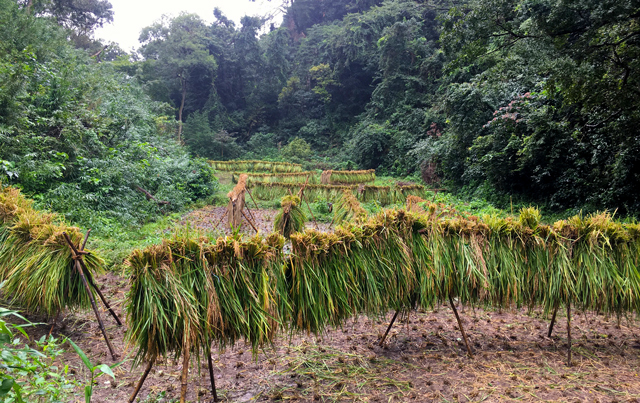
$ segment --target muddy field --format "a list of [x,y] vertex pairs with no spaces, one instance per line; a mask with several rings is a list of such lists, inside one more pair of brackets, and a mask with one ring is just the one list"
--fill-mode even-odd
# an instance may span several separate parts
[[[184,216],[181,221],[181,225],[189,224],[190,227],[207,233],[216,233],[222,235],[229,235],[233,232],[227,223],[226,212],[226,208],[217,206],[207,206],[207,207],[194,211]],[[243,221],[241,226],[239,232],[246,235],[251,236],[255,235],[257,230],[264,235],[273,232],[274,226],[274,220],[279,210],[269,209],[263,209],[249,208],[245,210],[251,222]],[[325,232],[329,230],[330,223],[307,221],[306,227],[316,229]]]
[[[221,401],[238,402],[263,401],[333,402],[344,401],[373,402],[439,402],[494,401],[615,402],[640,401],[640,381],[638,375],[640,360],[639,324],[623,317],[619,328],[616,319],[576,311],[572,321],[574,343],[572,368],[566,365],[566,319],[563,312],[559,313],[553,337],[546,337],[549,321],[536,311],[515,310],[502,312],[460,306],[459,310],[473,348],[474,358],[468,358],[452,310],[446,305],[429,312],[413,312],[397,321],[384,345],[377,345],[393,313],[383,318],[359,318],[346,322],[343,328],[328,330],[324,335],[284,334],[273,344],[253,356],[250,347],[240,344],[223,352],[213,351],[215,379]],[[100,376],[94,394],[93,402],[126,402],[144,368],[130,368],[134,351],[123,343],[126,327],[120,328],[102,311],[109,333],[124,365],[116,369],[116,383]],[[63,326],[54,328],[54,334],[69,337],[82,347],[94,362],[112,363],[99,330],[90,312],[67,314]],[[140,393],[138,401],[167,402],[179,397],[181,365],[168,359],[155,366]],[[206,361],[191,366],[188,401],[208,402],[212,399]],[[105,293],[116,306],[117,314],[122,316],[128,279],[110,273],[99,279]],[[88,375],[75,353],[67,352],[62,358],[83,382]],[[37,337],[50,331],[48,325],[29,330]],[[76,402],[85,401],[79,393]]]

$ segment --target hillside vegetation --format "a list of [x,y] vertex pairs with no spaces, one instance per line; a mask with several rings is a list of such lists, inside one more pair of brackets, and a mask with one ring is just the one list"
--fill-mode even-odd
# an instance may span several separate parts
[[634,1],[579,2],[479,0],[465,1],[296,0],[286,7],[282,25],[264,29],[267,19],[245,16],[238,25],[216,8],[211,25],[191,13],[162,19],[140,32],[141,47],[133,55],[93,39],[92,31],[114,18],[109,2],[102,0],[83,2],[1,0],[0,5],[0,169],[4,182],[20,186],[41,205],[59,211],[74,221],[104,228],[143,222],[163,212],[182,210],[188,203],[213,193],[211,171],[198,157],[213,159],[271,159],[304,164],[305,169],[376,169],[380,175],[421,178],[428,184],[507,206],[513,201],[537,204],[551,212],[613,210],[623,215],[635,215],[640,207],[636,190],[639,178],[637,129],[639,8]]

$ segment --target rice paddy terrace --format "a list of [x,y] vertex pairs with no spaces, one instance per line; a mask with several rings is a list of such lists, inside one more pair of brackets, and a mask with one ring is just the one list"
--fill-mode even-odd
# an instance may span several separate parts
[[[640,225],[616,222],[607,212],[545,224],[535,208],[522,209],[515,217],[472,216],[424,199],[424,188],[405,184],[386,186],[387,204],[397,206],[371,214],[361,207],[367,185],[371,187],[376,173],[363,171],[315,174],[295,165],[251,161],[211,162],[216,168],[248,175],[240,181],[256,199],[283,198],[282,210],[272,212],[277,233],[211,238],[187,229],[130,255],[125,276],[101,272],[102,260],[95,254],[82,255],[87,262],[85,273],[113,303],[116,315],[127,319],[123,327],[106,318],[106,333],[125,364],[116,368],[116,382],[100,378],[92,401],[212,401],[214,389],[222,401],[578,401],[636,401],[640,396],[637,370],[640,359],[636,315],[640,308]],[[0,194],[1,237],[0,274],[6,295],[31,312],[51,317],[64,308],[76,308],[54,332],[66,335],[79,344],[94,361],[112,362],[89,309],[88,292],[83,293],[73,254],[60,234],[71,233],[71,243],[81,252],[82,234],[50,214],[39,212],[15,189],[3,188]],[[323,230],[290,224],[305,220],[305,202],[320,198],[334,201],[333,224]],[[67,352],[59,360],[69,363],[80,379],[86,376],[75,353]],[[33,338],[49,332],[49,325],[31,328]]]

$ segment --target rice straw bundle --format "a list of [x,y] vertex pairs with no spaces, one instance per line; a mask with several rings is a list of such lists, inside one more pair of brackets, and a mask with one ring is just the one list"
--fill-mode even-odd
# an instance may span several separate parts
[[245,201],[246,183],[248,178],[246,174],[242,174],[239,178],[238,182],[234,188],[227,194],[229,201],[227,208],[227,220],[231,228],[240,228],[242,223],[243,213],[245,206]]
[[423,207],[418,204],[421,203],[425,202],[425,200],[417,196],[411,195],[409,195],[406,200],[406,207],[407,211],[409,211],[419,213],[424,213],[425,211]]
[[27,210],[32,210],[32,201],[22,196],[18,188],[7,186],[4,188],[0,182],[0,226],[9,224],[14,220],[16,216]]
[[394,192],[392,192],[391,187],[387,186],[362,185],[358,187],[357,196],[358,200],[364,203],[371,202],[375,202],[380,205],[385,206],[394,203]]
[[367,212],[363,208],[350,190],[345,190],[342,196],[334,207],[334,222],[337,224],[347,221],[353,221],[360,222],[365,220],[367,216]]
[[277,214],[274,220],[274,230],[282,235],[286,238],[289,238],[292,233],[300,232],[304,229],[306,218],[304,213],[301,208],[301,199],[297,196],[289,195],[283,197],[281,201],[282,210]]
[[[317,183],[317,179],[315,172],[309,171],[303,172],[281,173],[271,174],[273,173],[244,173],[248,176],[247,185],[251,185],[255,183],[268,183],[277,182],[282,183],[301,184],[308,183],[313,184]],[[232,176],[232,182],[236,184],[239,178],[243,173],[234,172]]]
[[217,341],[220,349],[242,338],[253,345],[255,353],[258,347],[272,340],[279,325],[281,311],[286,314],[288,306],[282,276],[282,249],[284,242],[282,237],[274,234],[266,238],[257,236],[244,242],[238,237],[219,238],[214,244],[204,237],[194,237],[184,231],[158,245],[134,251],[127,261],[131,269],[131,289],[128,295],[127,311],[130,330],[127,336],[128,342],[139,347],[135,362],[150,360],[173,352],[177,358],[187,349],[198,357],[202,348],[206,350],[212,341]]
[[[55,315],[65,308],[90,308],[90,298],[85,289],[79,274],[75,269],[71,251],[63,235],[65,231],[77,247],[83,239],[78,228],[69,226],[62,222],[57,215],[34,210],[31,205],[15,188],[8,187],[0,189],[0,212],[2,219],[0,226],[0,281],[5,281],[3,289],[10,297],[30,312],[42,313],[50,317]],[[104,262],[96,254],[88,254],[83,257],[87,269],[84,273],[90,283],[94,274],[102,271]]]
[[369,170],[351,171],[337,171],[331,170],[323,171],[321,179],[322,179],[321,184],[361,184],[370,182],[374,182],[376,178],[374,169]]
[[[251,186],[251,192],[254,197],[260,200],[274,200],[285,196],[291,194],[297,193],[302,185],[300,184],[274,182],[272,183],[256,183]],[[306,198],[311,202],[320,199],[331,201],[335,201],[340,198],[344,190],[351,190],[355,188],[354,186],[329,185],[315,184],[306,184],[304,192]]]
[[[182,278],[174,260],[170,241],[165,240],[161,245],[154,245],[142,250],[136,250],[127,258],[127,264],[131,267],[130,280],[131,287],[127,296],[128,300],[126,308],[128,325],[127,340],[129,344],[135,344],[138,348],[134,362],[153,361],[158,357],[164,357],[173,352],[178,357],[183,351],[183,346],[197,350],[203,337],[206,337],[206,328],[203,324],[202,315],[204,309],[200,307],[197,295],[188,285],[188,270]],[[193,275],[198,275],[197,270],[193,270]],[[205,287],[211,282],[205,281]],[[186,259],[194,256],[185,256]],[[194,263],[199,263],[197,258]],[[198,288],[203,286],[198,284]]]
[[397,183],[394,187],[394,196],[393,198],[395,203],[404,203],[407,196],[412,195],[421,197],[424,196],[424,186],[420,185],[412,184],[407,184]]
[[207,265],[207,272],[212,276],[220,312],[220,320],[211,325],[211,339],[218,341],[221,348],[228,344],[233,344],[242,337],[251,344],[256,352],[257,348],[272,340],[275,335],[280,322],[280,316],[287,313],[288,308],[286,294],[282,277],[283,248],[284,240],[279,234],[272,234],[265,238],[256,236],[243,242],[239,237],[231,237],[221,238],[204,249],[203,255]]
[[303,167],[299,164],[295,164],[284,162],[258,161],[252,160],[244,161],[240,160],[235,160],[231,161],[208,161],[212,168],[219,171],[236,172],[261,172],[282,173],[301,172]]
[[406,217],[402,212],[388,212],[377,216],[365,224],[340,227],[332,234],[322,233],[309,229],[304,232],[292,235],[292,253],[287,272],[290,294],[292,328],[320,334],[327,325],[338,326],[346,319],[359,313],[377,315],[385,312],[389,309],[411,304],[411,299],[416,282],[415,273],[412,268],[410,251],[398,229],[390,229],[387,225],[396,223]]

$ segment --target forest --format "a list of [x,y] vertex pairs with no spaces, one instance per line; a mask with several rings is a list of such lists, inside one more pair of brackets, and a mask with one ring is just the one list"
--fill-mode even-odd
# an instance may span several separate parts
[[139,47],[126,52],[117,43],[96,39],[96,30],[116,18],[110,0],[0,0],[0,402],[127,401],[391,401],[617,401],[639,399],[637,317],[640,308],[640,193],[640,0],[272,0],[283,22],[250,11],[237,23],[212,5],[210,21],[190,13],[162,17],[139,32]]
[[395,1],[297,0],[288,7],[281,26],[264,27],[261,18],[246,16],[237,25],[216,8],[213,25],[189,13],[159,21],[140,32],[141,46],[135,54],[127,54],[115,44],[101,44],[92,39],[92,30],[113,18],[108,1],[2,1],[0,64],[0,162],[4,183],[19,185],[43,205],[82,223],[99,216],[100,224],[142,221],[153,212],[136,185],[177,207],[211,193],[207,169],[197,158],[225,160],[239,157],[303,162],[311,169],[372,169],[399,177],[423,178],[428,184],[470,197],[483,198],[503,206],[513,199],[557,212],[610,210],[630,216],[639,211],[638,120],[638,3],[631,1],[552,2],[548,1]]

